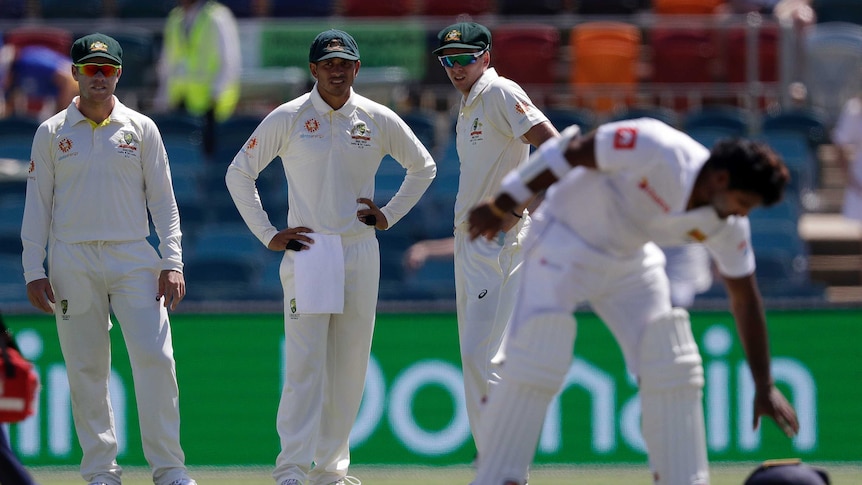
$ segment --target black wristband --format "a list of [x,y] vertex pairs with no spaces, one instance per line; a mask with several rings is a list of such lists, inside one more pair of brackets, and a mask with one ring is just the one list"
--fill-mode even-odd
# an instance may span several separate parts
[[520,219],[522,218],[522,214],[519,214],[513,210],[511,211],[512,215],[513,215]]
[[377,216],[372,214],[364,217],[364,223],[367,225],[371,226],[375,226],[377,221],[376,217]]
[[294,239],[295,240],[290,240],[286,245],[286,250],[298,251],[301,250],[304,245],[299,241]]

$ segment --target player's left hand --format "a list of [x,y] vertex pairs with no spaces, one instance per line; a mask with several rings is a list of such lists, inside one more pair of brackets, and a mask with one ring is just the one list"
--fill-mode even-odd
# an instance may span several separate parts
[[765,415],[771,417],[778,425],[787,436],[791,438],[797,434],[799,430],[799,424],[795,410],[779,390],[773,384],[768,391],[758,391],[755,396],[754,407],[753,429],[757,429],[759,425],[760,417]]
[[475,240],[478,236],[483,236],[489,240],[494,240],[502,229],[504,221],[493,212],[490,207],[491,201],[486,201],[472,209],[469,215],[469,227],[470,239]]
[[160,274],[158,282],[158,292],[156,296],[157,301],[164,298],[163,303],[165,307],[173,311],[184,297],[186,292],[184,277],[181,272],[174,270],[163,270]]
[[367,205],[369,209],[359,209],[357,212],[357,218],[362,222],[368,225],[372,225],[379,230],[386,230],[389,226],[388,222],[385,216],[372,200],[368,198],[357,198],[358,203]]

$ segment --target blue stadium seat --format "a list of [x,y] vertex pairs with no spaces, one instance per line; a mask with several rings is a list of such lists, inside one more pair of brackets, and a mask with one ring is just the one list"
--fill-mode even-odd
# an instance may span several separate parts
[[593,129],[596,125],[596,115],[591,111],[586,109],[572,108],[554,108],[545,110],[544,113],[555,128],[560,131],[571,125],[577,125],[581,128],[581,133],[586,133]]
[[0,256],[0,302],[7,303],[27,303],[28,301],[20,254],[12,256],[8,255]]
[[174,0],[115,0],[116,12],[117,17],[122,18],[152,18],[164,21],[170,12],[178,3]]
[[84,19],[97,19],[104,16],[105,10],[103,0],[77,0],[73,1],[65,0],[39,0],[41,7],[41,14],[43,18],[50,19],[63,19],[67,18]]
[[417,110],[413,110],[399,115],[402,119],[411,129],[417,137],[431,154],[434,155],[437,147],[436,124],[434,118],[435,114]]
[[610,121],[614,121],[647,117],[654,118],[664,122],[671,126],[675,127],[679,127],[679,116],[673,109],[657,107],[632,107],[612,114]]
[[407,274],[404,279],[404,288],[413,298],[433,300],[450,299],[455,299],[454,264],[452,260],[445,260],[429,259],[422,267],[413,272]]
[[185,259],[183,271],[187,286],[187,293],[186,298],[193,301],[214,301],[247,300],[256,299],[255,284],[260,271],[259,262],[240,254],[229,255],[191,256]]
[[25,17],[27,12],[27,0],[0,0],[0,19],[20,19]]
[[732,106],[713,106],[694,111],[689,112],[684,115],[681,125],[682,130],[688,132],[691,130],[707,128],[708,129],[714,129],[726,132],[731,136],[745,137],[751,133],[751,128],[747,112],[740,108]]

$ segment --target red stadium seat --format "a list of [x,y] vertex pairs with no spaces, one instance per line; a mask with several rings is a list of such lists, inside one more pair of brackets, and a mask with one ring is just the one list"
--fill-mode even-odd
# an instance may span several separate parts
[[341,14],[347,17],[398,17],[405,16],[413,12],[413,2],[406,0],[373,1],[363,0],[343,0]]
[[720,59],[715,32],[709,29],[692,27],[655,27],[650,34],[650,44],[652,51],[652,81],[661,92],[670,93],[675,109],[683,109],[689,106],[689,99],[705,97],[709,84],[717,81]]
[[4,43],[20,47],[35,45],[44,46],[64,55],[69,55],[72,43],[74,39],[71,32],[63,28],[40,25],[38,26],[24,26],[11,29],[5,32],[4,37]]
[[462,14],[475,15],[487,14],[493,10],[491,0],[420,0],[419,14],[427,16],[457,16]]
[[523,85],[550,85],[556,83],[556,67],[559,61],[560,35],[556,27],[545,24],[506,24],[494,28],[492,35],[492,64],[501,75],[510,78]]
[[654,13],[659,14],[708,15],[715,13],[717,8],[721,5],[725,3],[725,0],[653,0],[653,9]]
[[[747,61],[748,57],[747,40],[747,29],[743,28],[733,28],[726,31],[726,80],[733,83],[742,83],[748,81],[747,74]],[[757,81],[766,82],[778,82],[778,52],[779,36],[778,29],[773,26],[759,28],[758,39],[758,70]]]

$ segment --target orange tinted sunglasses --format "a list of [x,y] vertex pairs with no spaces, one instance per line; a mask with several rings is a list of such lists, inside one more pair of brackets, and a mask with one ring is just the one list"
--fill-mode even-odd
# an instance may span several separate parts
[[106,64],[86,63],[84,64],[75,64],[79,73],[89,77],[93,77],[100,72],[106,77],[116,76],[121,69],[120,65]]

